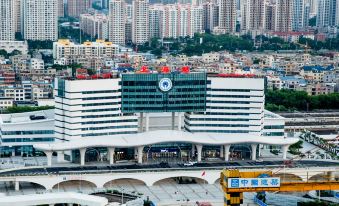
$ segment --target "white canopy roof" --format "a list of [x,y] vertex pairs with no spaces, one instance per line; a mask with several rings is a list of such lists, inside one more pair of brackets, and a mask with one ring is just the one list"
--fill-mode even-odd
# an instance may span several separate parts
[[207,145],[222,145],[233,144],[254,143],[274,145],[289,145],[297,142],[298,138],[286,138],[274,137],[260,136],[252,134],[238,134],[208,133],[192,133],[183,131],[167,130],[157,130],[148,132],[133,134],[106,136],[93,138],[89,137],[77,139],[61,143],[43,144],[35,144],[34,148],[44,151],[57,151],[70,150],[93,147],[108,147],[121,148],[142,146],[163,143],[177,142],[184,143],[189,143]]
[[108,204],[108,200],[106,198],[97,196],[82,194],[80,193],[69,192],[65,193],[46,193],[42,194],[22,195],[2,197],[0,199],[0,205],[3,206],[23,206],[51,204],[66,203],[71,203],[83,205],[100,206],[104,206]]

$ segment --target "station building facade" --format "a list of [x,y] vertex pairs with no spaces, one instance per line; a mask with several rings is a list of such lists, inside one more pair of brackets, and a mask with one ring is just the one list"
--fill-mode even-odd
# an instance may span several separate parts
[[[96,142],[99,138],[109,138],[113,145],[116,137],[128,138],[139,133],[159,130],[156,134],[161,136],[161,130],[178,130],[190,135],[195,134],[202,136],[211,134],[215,135],[220,134],[221,138],[227,138],[236,140],[238,136],[245,137],[250,136],[259,142],[261,138],[270,138],[273,146],[277,139],[284,139],[284,118],[264,110],[264,79],[253,77],[249,78],[239,77],[223,77],[219,75],[209,75],[205,73],[126,73],[120,74],[115,77],[76,79],[56,79],[55,116],[55,138],[69,142],[83,140]],[[179,152],[193,153],[196,147],[184,139],[177,142],[160,141],[153,145],[143,145],[144,152],[171,152],[175,155]],[[224,146],[216,146],[212,143],[204,148],[214,151],[212,157],[224,154]],[[77,152],[62,151],[60,158],[70,160],[82,156]],[[241,151],[242,146],[237,147],[242,156],[251,156],[251,145],[247,145],[249,149],[247,154]],[[163,127],[152,126],[155,118],[157,123]],[[132,155],[138,156],[137,148]],[[166,127],[161,123],[167,121]],[[246,146],[246,140],[242,145]]]

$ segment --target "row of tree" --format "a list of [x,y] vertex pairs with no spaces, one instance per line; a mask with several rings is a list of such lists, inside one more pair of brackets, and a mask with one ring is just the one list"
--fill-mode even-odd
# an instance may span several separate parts
[[266,99],[266,104],[265,108],[271,111],[293,111],[297,110],[304,111],[308,111],[318,109],[339,109],[339,93],[326,94],[311,96],[306,93],[307,92],[302,91],[298,91],[282,89],[283,90],[267,90],[265,95]]
[[50,109],[54,109],[54,107],[52,106],[34,106],[36,107],[30,106],[12,106],[14,107],[10,107],[5,110],[4,109],[4,113],[19,113],[30,112],[44,110]]
[[[205,33],[203,34],[195,34],[193,38],[186,37],[182,37],[175,39],[171,38],[162,40],[155,38],[144,44],[137,47],[139,51],[145,52],[149,51],[155,55],[160,56],[165,51],[175,54],[185,54],[189,56],[196,55],[201,55],[202,53],[215,52],[226,50],[230,51],[243,50],[250,51],[259,50],[257,51],[271,50],[275,51],[282,50],[302,50],[307,44],[310,49],[317,50],[322,49],[339,50],[339,35],[335,38],[330,38],[323,42],[301,37],[298,43],[288,42],[281,38],[275,37],[270,38],[263,35],[259,35],[253,39],[250,35],[236,36],[227,34],[217,35],[209,33]],[[163,41],[168,43],[164,47]]]

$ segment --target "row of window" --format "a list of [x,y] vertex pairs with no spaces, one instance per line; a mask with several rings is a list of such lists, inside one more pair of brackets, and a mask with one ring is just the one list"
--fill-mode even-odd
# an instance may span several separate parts
[[126,134],[134,134],[138,132],[136,131],[127,131],[123,132],[115,132],[99,133],[92,133],[80,135],[83,137],[94,136],[104,136],[111,135]]
[[245,130],[191,130],[186,127],[185,128],[186,130],[193,133],[196,132],[202,132],[217,133],[248,133],[253,131]]
[[264,90],[250,89],[212,89],[210,88],[206,90],[211,91],[219,91],[234,92],[243,92],[258,91],[262,91]]
[[264,132],[263,135],[266,136],[284,136],[284,132]]
[[118,99],[122,97],[120,96],[107,96],[105,97],[90,97],[82,98],[82,100],[96,100],[111,99]]
[[257,121],[260,119],[242,119],[236,118],[238,119],[228,118],[190,118],[186,116],[185,115],[185,119],[189,120],[190,121],[248,121],[252,120]]
[[84,122],[80,123],[83,125],[94,124],[98,124],[113,123],[128,122],[136,122],[139,120],[135,119],[127,119],[123,120],[114,120],[100,121],[96,121]]
[[2,142],[6,143],[15,142],[52,142],[56,139],[52,138],[6,138],[2,139]]
[[29,135],[44,134],[54,134],[54,130],[33,130],[31,131],[1,131],[2,135]]
[[219,95],[211,94],[207,94],[207,97],[217,97],[232,98],[245,98],[258,97],[262,97],[264,96],[252,95]]
[[284,129],[284,125],[267,125],[263,127],[265,128],[263,129]]
[[262,113],[230,113],[214,112],[194,112],[194,114],[203,115],[235,115],[248,116],[252,114],[259,115]]
[[190,126],[205,127],[248,127],[251,125],[243,124],[191,124],[185,121],[185,125]]
[[81,131],[86,131],[91,130],[89,131],[98,130],[113,129],[129,128],[136,128],[139,126],[137,125],[124,125],[120,126],[116,126],[100,127],[94,127],[86,128],[82,128]]
[[85,94],[94,94],[109,93],[114,93],[122,91],[120,90],[102,90],[100,91],[84,91],[80,93]]
[[86,104],[82,104],[83,107],[98,106],[113,105],[120,105],[120,102],[107,102],[105,103],[94,103]]

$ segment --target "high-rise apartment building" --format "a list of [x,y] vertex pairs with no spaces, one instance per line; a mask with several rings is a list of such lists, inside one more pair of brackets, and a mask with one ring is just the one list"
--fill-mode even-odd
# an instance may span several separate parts
[[111,0],[109,3],[109,41],[110,41],[115,44],[121,45],[125,45],[125,26],[127,18],[126,15],[126,4],[124,0]]
[[277,0],[276,5],[277,3],[277,21],[275,30],[278,32],[288,32],[292,30],[293,6],[293,0]]
[[0,0],[0,40],[5,41],[10,41],[15,39],[15,32],[14,13],[14,9],[13,0]]
[[265,8],[266,4],[266,0],[242,0],[241,3],[241,15],[242,19],[241,26],[241,30],[245,32],[253,32],[257,34],[263,32],[265,27],[265,19],[266,15],[265,14],[266,10]]
[[299,31],[303,29],[304,27],[305,7],[305,0],[294,0],[293,2],[293,6],[292,23],[292,30],[297,31]]
[[211,2],[205,2],[203,5],[203,11],[204,13],[203,22],[204,20],[203,24],[204,26],[202,27],[206,30],[210,30],[211,31],[216,27],[219,25],[219,8],[215,3]]
[[58,0],[22,0],[22,20],[21,22],[23,35],[25,39],[30,40],[50,40],[55,41],[58,37],[58,21],[57,17],[58,13]]
[[108,27],[109,21],[108,17],[104,14],[98,13],[100,14],[81,14],[80,17],[80,27],[83,32],[91,36],[91,37],[99,39],[104,40],[108,39]]
[[13,2],[13,6],[14,20],[14,24],[15,32],[21,32],[21,6],[22,0],[12,0]]
[[80,17],[81,14],[86,13],[89,8],[91,8],[91,5],[92,1],[90,0],[68,0],[67,6],[68,16],[76,17]]
[[58,17],[64,17],[65,16],[64,7],[64,0],[58,0]]
[[149,39],[149,0],[135,0],[132,5],[133,9],[132,14],[132,42],[135,44],[142,44],[148,41]]
[[268,3],[265,7],[265,30],[268,31],[275,31],[276,26],[277,22],[277,7],[275,3]]
[[338,26],[339,24],[339,0],[319,0],[318,3],[318,7],[317,18],[316,22],[318,27],[322,28],[323,27],[334,26]]
[[193,37],[195,33],[200,33],[204,30],[203,25],[203,19],[204,15],[202,6],[196,6],[189,4],[169,4],[165,5],[161,4],[157,4],[150,6],[149,20],[150,28],[150,37],[173,38],[184,37],[188,36]]
[[236,6],[237,8],[237,1],[235,0],[220,0],[219,3],[219,27],[220,29],[224,29],[226,33],[232,33],[236,31],[237,11]]
[[150,38],[159,38],[163,35],[161,33],[162,17],[164,14],[164,8],[162,4],[153,4],[155,5],[151,5],[149,9],[149,26]]

